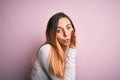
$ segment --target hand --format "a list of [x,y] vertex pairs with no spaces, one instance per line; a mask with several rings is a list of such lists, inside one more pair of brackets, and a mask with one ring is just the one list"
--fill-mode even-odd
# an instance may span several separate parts
[[71,41],[70,48],[74,48],[77,49],[77,45],[78,45],[76,37],[76,32],[74,31],[72,31],[71,36]]

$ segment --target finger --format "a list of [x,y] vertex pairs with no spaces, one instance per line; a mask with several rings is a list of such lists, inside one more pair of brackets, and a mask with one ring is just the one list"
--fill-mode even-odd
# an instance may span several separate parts
[[70,46],[73,48],[77,47],[76,46],[76,35],[75,31],[72,31],[71,36],[71,42]]
[[71,36],[72,39],[72,42],[75,43],[76,41],[76,32],[74,31],[72,31],[72,36],[71,34],[72,38]]

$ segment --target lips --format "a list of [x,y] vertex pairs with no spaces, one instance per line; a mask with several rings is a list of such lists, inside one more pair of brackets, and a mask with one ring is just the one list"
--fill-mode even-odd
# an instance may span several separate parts
[[64,41],[67,43],[71,42],[70,41],[70,39],[65,39]]

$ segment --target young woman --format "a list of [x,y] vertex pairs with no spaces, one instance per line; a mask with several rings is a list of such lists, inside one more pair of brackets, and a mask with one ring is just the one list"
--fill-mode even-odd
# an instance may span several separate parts
[[77,43],[76,39],[75,30],[74,26],[70,18],[65,14],[61,12],[54,14],[49,20],[47,25],[46,34],[47,41],[41,46],[36,55],[34,58],[32,68],[31,75],[31,79],[34,80],[75,80],[75,56],[77,47]]

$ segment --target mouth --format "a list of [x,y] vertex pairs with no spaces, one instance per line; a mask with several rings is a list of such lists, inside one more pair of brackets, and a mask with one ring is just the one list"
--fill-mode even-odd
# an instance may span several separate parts
[[65,39],[65,41],[64,39],[65,43],[69,43],[70,41],[70,39]]

